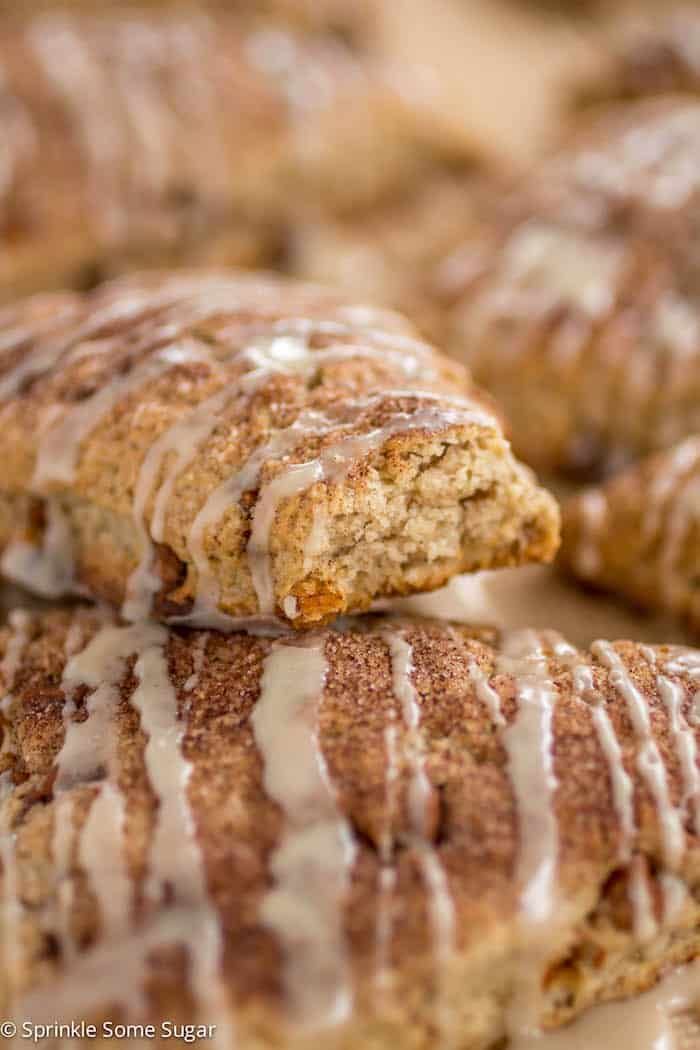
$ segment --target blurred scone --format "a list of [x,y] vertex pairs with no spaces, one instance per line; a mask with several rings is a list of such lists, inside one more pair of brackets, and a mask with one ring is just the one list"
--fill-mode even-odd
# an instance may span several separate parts
[[622,595],[645,608],[666,610],[687,620],[694,630],[700,630],[700,437],[691,437],[669,450],[649,458],[603,485],[585,490],[566,504],[562,563],[581,580]]
[[467,371],[418,339],[400,316],[360,305],[329,289],[264,276],[201,272],[144,275],[106,285],[83,297],[58,295],[52,324],[51,297],[32,298],[6,313],[0,373],[0,448],[5,463],[0,504],[0,545],[4,573],[36,590],[55,595],[78,587],[123,606],[130,619],[147,615],[154,598],[160,615],[184,616],[199,625],[229,624],[229,616],[276,615],[302,627],[367,607],[375,597],[438,587],[458,572],[551,559],[559,541],[556,503],[513,456],[493,410],[472,387]]
[[698,315],[700,222],[700,101],[669,98],[598,111],[557,154],[543,163],[517,192],[493,208],[490,237],[474,237],[445,260],[440,272],[444,300],[453,312],[453,349],[503,407],[511,424],[515,450],[534,465],[557,471],[603,473],[628,460],[669,445],[700,428],[700,319]]
[[700,652],[598,641],[588,653],[575,650],[553,631],[498,634],[436,622],[367,620],[295,640],[166,630],[156,625],[118,626],[96,613],[78,610],[35,617],[16,612],[0,635],[4,784],[0,813],[4,928],[3,1013],[33,1020],[199,1021],[217,1026],[217,1045],[242,1050],[395,1047],[491,1050],[527,1026],[560,1027],[597,1002],[640,994],[662,974],[700,954],[699,780],[683,758],[700,740],[691,722]]
[[406,101],[400,72],[331,33],[289,28],[282,21],[176,7],[149,12],[111,6],[99,12],[52,11],[0,23],[0,104],[4,130],[0,146],[0,299],[15,290],[95,282],[95,276],[133,265],[277,261],[293,214],[310,203],[329,211],[368,203],[411,182],[432,161],[437,145],[425,131],[430,122]]
[[474,167],[436,172],[393,200],[336,219],[320,216],[297,225],[291,239],[286,267],[296,276],[334,284],[361,298],[385,304],[406,313],[421,331],[438,341],[445,335],[447,313],[430,284],[430,277],[439,261],[459,245],[465,237],[474,234],[482,220],[480,204],[485,192],[486,176]]

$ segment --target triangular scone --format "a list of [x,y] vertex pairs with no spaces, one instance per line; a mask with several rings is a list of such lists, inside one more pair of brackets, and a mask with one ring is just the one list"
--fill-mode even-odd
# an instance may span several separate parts
[[36,590],[57,594],[74,588],[121,605],[130,620],[154,612],[201,625],[230,626],[229,617],[279,616],[301,627],[326,621],[343,612],[367,608],[376,597],[438,587],[458,572],[551,559],[558,544],[558,510],[553,500],[513,457],[496,416],[471,388],[467,372],[418,340],[398,316],[349,303],[330,290],[264,277],[199,273],[145,276],[108,285],[83,299],[58,297],[56,331],[50,324],[51,299],[32,300],[7,313],[0,381],[0,448],[4,463],[0,542],[4,573]]
[[700,427],[700,328],[697,259],[699,241],[696,217],[700,202],[700,101],[675,99],[612,108],[596,115],[575,138],[538,168],[504,204],[500,199],[490,239],[474,238],[441,267],[442,293],[452,305],[454,351],[502,405],[511,425],[515,452],[540,469],[603,474],[624,463],[680,440]]
[[[216,1026],[221,1050],[364,1050],[367,1046],[495,1050],[523,1028],[561,1026],[605,999],[635,998],[661,975],[700,955],[700,777],[695,764],[700,732],[695,716],[700,651],[597,641],[588,652],[579,652],[554,631],[498,634],[444,623],[365,619],[303,637],[267,638],[212,632],[171,632],[153,623],[122,627],[85,610],[32,617],[16,612],[0,638],[3,788],[0,822],[4,1015],[35,1021],[200,1022]],[[700,992],[698,967],[685,971],[686,994]],[[613,1045],[593,1039],[578,1046]]]
[[617,476],[605,485],[588,489],[565,504],[562,563],[579,578],[594,585],[625,596],[643,607],[669,611],[688,620],[695,630],[700,628],[700,438],[693,436],[666,452],[652,457]]

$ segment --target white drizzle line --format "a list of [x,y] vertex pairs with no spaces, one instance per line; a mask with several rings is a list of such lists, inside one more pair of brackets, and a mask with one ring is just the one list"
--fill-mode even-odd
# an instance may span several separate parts
[[[221,420],[221,412],[239,394],[251,394],[273,374],[303,374],[308,381],[323,364],[351,360],[376,359],[383,362],[389,360],[409,378],[427,381],[436,379],[432,364],[433,352],[427,345],[397,336],[393,339],[371,329],[361,333],[347,324],[290,318],[271,325],[268,333],[256,337],[246,346],[225,355],[220,362],[242,359],[253,367],[238,380],[237,390],[226,386],[189,411],[154,442],[142,462],[135,490],[133,510],[144,554],[128,583],[127,596],[122,612],[126,619],[139,620],[148,615],[161,582],[152,573],[153,541],[163,542],[167,507],[178,476],[191,464],[203,442],[209,438]],[[217,497],[198,522],[192,526],[191,537],[200,562],[204,565],[201,531],[223,515],[227,499],[239,500],[242,493],[232,480],[222,484],[212,495]],[[314,335],[362,337],[365,342],[311,349],[310,341]],[[156,492],[149,531],[145,518],[147,505],[167,457],[172,454],[174,459]],[[203,574],[206,591],[213,587],[207,575],[208,562]],[[270,455],[277,454],[274,438]],[[220,338],[225,341],[225,329]]]
[[647,868],[644,856],[637,854],[631,860],[629,867],[629,876],[628,887],[629,899],[632,906],[635,939],[642,944],[652,941],[657,935],[659,927],[655,914],[654,902],[651,895],[647,878]]
[[602,564],[600,544],[608,513],[608,504],[604,489],[589,489],[579,497],[578,507],[580,516],[580,535],[573,557],[573,565],[576,572],[584,579],[595,579],[601,570]]
[[691,699],[691,705],[688,718],[690,725],[696,728],[700,728],[700,650],[680,647],[672,647],[671,659],[667,660],[663,668],[667,673],[681,676],[688,681],[692,687],[697,689]]
[[184,340],[153,353],[140,363],[133,366],[126,374],[114,376],[107,384],[102,386],[91,396],[75,404],[62,406],[58,419],[46,428],[39,443],[32,485],[40,493],[48,484],[61,482],[67,485],[73,483],[81,443],[108,413],[112,411],[121,399],[173,368],[184,363],[210,359],[202,345],[190,340]]
[[503,713],[500,696],[476,662],[470,663],[468,672],[478,698],[485,706],[493,723],[500,731],[500,739],[506,751],[519,831],[519,844],[514,876],[519,889],[521,937],[515,987],[507,1021],[511,1038],[536,1029],[541,970],[552,949],[552,935],[557,933],[556,907],[559,896],[557,873],[559,845],[558,825],[554,808],[554,795],[558,784],[554,771],[553,744],[553,718],[557,695],[550,676],[542,636],[531,630],[515,630],[502,633],[493,673],[512,676],[515,681],[517,708],[515,718],[509,725]]
[[73,537],[69,518],[56,498],[48,497],[45,501],[46,523],[40,547],[22,540],[14,540],[6,546],[0,559],[0,569],[5,577],[45,598],[57,598],[73,592],[75,588]]
[[[432,789],[425,766],[425,748],[420,736],[421,708],[417,691],[412,679],[414,668],[412,647],[401,631],[390,629],[383,633],[390,652],[393,693],[399,702],[403,723],[406,731],[402,743],[402,750],[410,775],[408,790],[408,810],[411,832],[411,845],[418,861],[428,892],[428,903],[433,933],[435,957],[439,966],[443,968],[454,954],[456,946],[456,914],[446,871],[430,838],[429,811]],[[448,1036],[448,1014],[443,1005],[443,972],[439,970],[439,981],[437,998],[438,1024],[441,1040]]]
[[557,898],[558,827],[553,802],[557,784],[553,763],[553,716],[557,695],[551,681],[541,639],[535,631],[517,630],[502,635],[500,652],[496,660],[496,673],[511,675],[515,678],[518,708],[515,720],[503,730],[502,738],[508,757],[509,770],[518,803],[521,841],[516,877],[521,890],[521,905],[525,922],[535,925],[550,922]]
[[185,682],[183,688],[186,693],[194,692],[197,689],[203,667],[210,635],[206,631],[199,634],[192,643],[191,651],[192,653],[192,672]]
[[685,834],[681,814],[671,801],[665,766],[653,735],[649,712],[645,698],[637,688],[619,655],[610,643],[596,640],[591,647],[591,652],[610,672],[610,681],[625,701],[629,715],[638,743],[637,766],[656,804],[662,835],[665,863],[673,871],[679,868],[685,849]]
[[350,1013],[353,997],[343,930],[344,903],[356,850],[350,826],[339,813],[319,739],[318,718],[328,672],[322,639],[300,647],[274,642],[264,661],[260,696],[250,719],[264,765],[264,785],[269,797],[281,807],[284,818],[283,836],[270,861],[274,883],[265,896],[261,908],[262,921],[278,936],[285,960],[284,978],[292,1016],[298,1023],[311,1027],[341,1023]]
[[652,940],[658,930],[653,904],[646,878],[646,867],[643,857],[632,854],[637,828],[634,806],[634,784],[625,767],[621,748],[602,696],[596,689],[593,669],[568,642],[551,632],[550,637],[553,651],[571,669],[575,697],[587,702],[592,721],[608,765],[614,807],[620,832],[619,861],[628,868],[628,897],[632,908],[635,939],[642,943]]
[[575,697],[588,702],[589,710],[601,749],[607,762],[615,811],[620,832],[619,856],[621,863],[626,864],[630,861],[637,828],[634,807],[634,784],[624,765],[623,754],[602,696],[596,689],[593,667],[582,659],[576,648],[552,632],[550,636],[553,652],[566,663],[571,671]]
[[142,728],[147,737],[144,757],[148,776],[158,803],[156,822],[150,843],[149,871],[144,888],[145,898],[158,905],[170,894],[176,906],[196,907],[196,920],[187,941],[191,962],[193,992],[201,1015],[208,1022],[216,1021],[216,1041],[219,1046],[230,1048],[233,1037],[227,994],[221,975],[223,945],[219,916],[209,898],[204,862],[188,797],[188,787],[193,769],[183,750],[185,727],[179,716],[176,692],[169,674],[165,650],[168,634],[165,628],[141,624],[142,640],[134,670],[138,683],[130,702],[139,713]]
[[[698,765],[698,749],[695,733],[684,716],[683,711],[683,704],[685,700],[685,691],[679,683],[661,673],[657,673],[656,678],[657,687],[667,713],[672,738],[684,785],[683,795],[680,804],[680,809],[691,815],[696,835],[700,835],[700,769]],[[641,651],[645,658],[655,670],[658,670],[655,651],[646,646],[642,646]]]
[[[257,596],[260,614],[264,617],[274,616],[275,602],[273,570],[270,551],[270,535],[280,503],[306,491],[315,483],[325,480],[336,482],[345,477],[351,468],[394,436],[412,430],[441,428],[476,422],[493,427],[493,419],[464,401],[455,400],[451,408],[445,405],[446,398],[421,393],[419,398],[435,402],[412,413],[396,413],[392,422],[383,427],[345,438],[326,448],[314,460],[290,464],[261,489],[254,509],[247,551],[249,567]],[[220,626],[219,586],[204,548],[205,531],[218,522],[229,507],[238,502],[243,494],[258,484],[261,471],[267,461],[287,454],[309,437],[320,437],[332,430],[341,432],[356,425],[356,420],[342,423],[310,410],[303,413],[288,427],[275,433],[266,445],[258,447],[236,473],[212,492],[194,520],[187,543],[198,574],[197,595],[192,613],[181,621],[200,626]],[[416,391],[407,392],[386,390],[376,397],[354,402],[359,413],[372,405],[393,397],[416,396]]]
[[[168,635],[165,629],[155,624],[144,623],[125,627],[103,626],[84,649],[68,660],[62,680],[68,714],[64,711],[66,735],[57,763],[55,791],[59,804],[64,792],[106,773],[79,838],[79,858],[100,905],[104,940],[118,945],[132,926],[131,908],[132,886],[124,857],[123,834],[125,803],[117,785],[115,719],[120,696],[119,685],[130,657],[137,656],[134,672],[138,682],[130,702],[139,713],[147,741],[145,752],[146,769],[158,802],[157,817],[149,855],[150,868],[145,888],[146,898],[158,905],[166,888],[172,893],[174,910],[186,909],[190,919],[179,938],[187,944],[192,960],[192,982],[197,1004],[217,1022],[217,1042],[230,1047],[232,1037],[226,997],[220,974],[221,936],[218,918],[208,896],[202,858],[186,792],[191,769],[182,752],[184,728],[179,721],[175,691],[169,677],[164,650]],[[93,987],[90,1006],[115,999],[135,1015],[143,1006],[143,971],[152,943],[148,927],[133,933],[133,939],[143,944],[143,957],[135,953],[133,968],[115,968]],[[93,690],[87,701],[88,718],[82,722],[72,721],[74,690],[84,685]],[[70,823],[64,816],[54,831],[54,851],[67,860],[69,850],[57,835],[69,833]],[[82,959],[75,959],[66,979],[68,984],[94,954],[96,966],[106,950],[102,944]]]

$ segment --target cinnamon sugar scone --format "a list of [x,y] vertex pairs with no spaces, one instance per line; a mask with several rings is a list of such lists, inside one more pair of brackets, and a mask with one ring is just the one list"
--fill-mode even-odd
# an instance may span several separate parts
[[3,1014],[37,1023],[65,1021],[196,1022],[217,1026],[213,1044],[229,1050],[395,1047],[496,1050],[529,1025],[555,1029],[602,1001],[637,996],[665,972],[700,956],[700,775],[694,762],[700,734],[694,723],[700,652],[672,647],[600,642],[580,653],[553,631],[497,633],[431,621],[364,620],[301,639],[170,631],[153,623],[124,627],[84,610],[33,616],[18,611],[0,636],[4,785],[0,818],[2,869]]
[[116,6],[97,11],[52,11],[0,23],[0,106],[3,116],[0,194],[0,299],[12,292],[95,282],[97,276],[140,265],[211,264],[253,264],[276,260],[284,249],[287,228],[297,210],[309,201],[330,211],[367,203],[409,182],[431,164],[439,145],[423,131],[427,122],[407,103],[400,73],[363,49],[343,42],[337,34],[286,26],[279,18],[252,19],[244,13],[177,8],[142,11]]
[[452,251],[469,235],[475,235],[482,221],[481,203],[493,181],[475,166],[437,172],[395,199],[336,219],[321,216],[297,224],[292,235],[286,263],[289,272],[299,277],[336,284],[355,295],[383,303],[408,315],[421,331],[438,341],[445,335],[447,312],[430,285],[429,275],[444,256]]
[[398,315],[355,304],[334,291],[266,276],[201,273],[148,275],[110,283],[83,297],[60,298],[55,330],[45,318],[47,297],[17,305],[1,335],[7,347],[0,361],[0,446],[4,462],[0,519],[0,546],[5,574],[54,595],[76,587],[123,606],[129,619],[147,615],[155,598],[155,612],[202,625],[229,624],[230,616],[278,616],[301,627],[367,607],[375,597],[438,587],[458,572],[552,558],[558,542],[558,513],[554,501],[513,457],[497,417],[474,389],[465,370],[419,340]]
[[584,581],[626,597],[642,607],[667,610],[687,620],[695,631],[700,629],[700,438],[692,436],[670,450],[651,457],[610,480],[607,484],[585,490],[565,504],[562,562],[571,572]]
[[700,318],[698,314],[700,225],[700,101],[667,99],[608,109],[597,115],[557,154],[547,161],[497,211],[490,237],[474,238],[446,260],[441,270],[442,295],[453,311],[454,349],[503,406],[511,424],[514,447],[528,462],[547,469],[602,474],[626,461],[675,442],[700,428]]

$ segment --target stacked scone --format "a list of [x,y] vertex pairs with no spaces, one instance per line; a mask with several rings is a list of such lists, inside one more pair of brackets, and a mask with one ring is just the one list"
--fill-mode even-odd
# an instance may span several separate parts
[[[12,611],[0,633],[0,943],[4,954],[0,1008],[9,1025],[37,1025],[48,1046],[69,1046],[68,1021],[94,1026],[98,1045],[129,1024],[132,1044],[199,1038],[221,1048],[530,1050],[570,1024],[580,1047],[614,1045],[621,1027],[600,1005],[618,999],[651,1004],[642,1037],[669,1041],[670,1014],[694,1006],[700,984],[700,650],[600,641],[581,651],[554,630],[504,630],[379,613],[379,600],[438,588],[459,573],[552,560],[560,540],[557,504],[512,453],[500,416],[463,365],[427,345],[404,318],[329,289],[262,274],[218,270],[141,272],[100,284],[97,275],[134,266],[221,259],[302,268],[303,238],[316,227],[331,245],[353,203],[384,217],[421,214],[430,237],[381,248],[396,298],[437,331],[447,315],[455,346],[511,411],[516,449],[545,466],[587,468],[666,443],[648,420],[693,419],[687,379],[662,388],[653,372],[633,422],[600,411],[599,389],[629,391],[610,359],[624,319],[646,335],[655,289],[679,311],[691,298],[692,259],[684,239],[663,250],[660,230],[685,224],[696,192],[697,106],[686,98],[638,110],[649,129],[643,176],[661,195],[639,194],[626,117],[605,117],[601,164],[565,160],[493,223],[460,194],[473,178],[466,160],[427,132],[394,80],[363,50],[361,30],[316,36],[317,13],[289,0],[293,30],[245,15],[50,15],[1,35],[8,177],[0,186],[6,242],[0,327],[0,567],[4,576],[54,604]],[[437,191],[477,237],[455,251],[455,231],[430,213]],[[577,380],[591,372],[592,399],[578,409]],[[698,456],[690,444],[678,458],[689,482]],[[654,987],[671,1007],[668,1023],[645,993]],[[547,407],[531,392],[531,376],[547,377]],[[15,292],[54,283],[70,287],[18,299]],[[437,268],[424,289],[415,271],[429,260]],[[332,2],[319,18],[337,29]]]
[[2,640],[4,797],[2,850],[6,1012],[43,1023],[53,1019],[193,1021],[214,1025],[221,1046],[417,1045],[491,1046],[533,1024],[560,1025],[594,1003],[645,988],[664,970],[697,954],[698,778],[685,760],[697,743],[692,714],[698,653],[621,643],[578,652],[554,632],[500,634],[428,621],[330,619],[384,595],[437,586],[455,572],[552,557],[557,543],[556,505],[513,458],[493,412],[471,391],[466,373],[424,344],[396,316],[345,302],[340,295],[273,279],[200,273],[129,278],[82,296],[39,297],[16,305],[6,332],[2,418],[7,467],[3,498],[3,568],[36,591],[104,598],[115,607],[12,614]]

